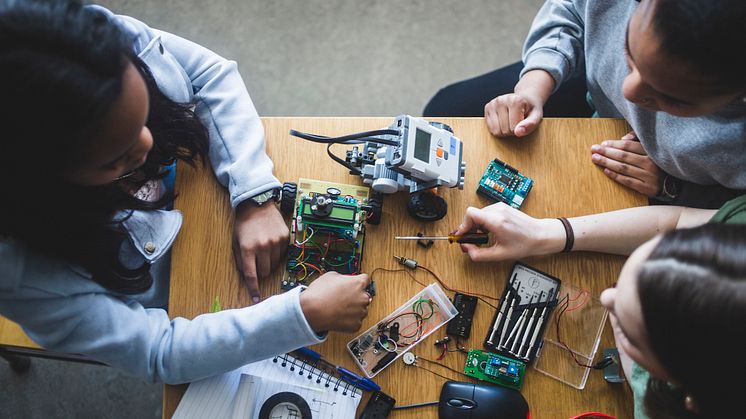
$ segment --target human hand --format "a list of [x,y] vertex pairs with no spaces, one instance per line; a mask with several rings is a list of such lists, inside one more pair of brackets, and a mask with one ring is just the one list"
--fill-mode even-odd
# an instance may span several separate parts
[[491,133],[496,136],[501,137],[513,136],[522,137],[527,135],[534,131],[543,118],[543,107],[554,89],[554,80],[550,74],[543,70],[530,70],[523,75],[514,88],[514,93],[499,96],[485,105],[485,120]]
[[522,137],[528,135],[537,128],[543,117],[543,103],[539,98],[515,93],[502,95],[495,98],[485,105],[485,120],[491,133],[498,137],[506,137],[511,136]]
[[373,300],[366,290],[371,281],[367,274],[363,274],[351,276],[342,275],[336,272],[329,272],[314,280],[300,295],[301,308],[311,328],[317,332],[333,331],[348,332],[354,332],[360,329],[363,320],[367,315],[369,303]]
[[562,223],[556,219],[536,219],[501,202],[481,209],[469,207],[466,212],[462,223],[454,234],[463,234],[477,229],[490,232],[495,241],[490,247],[481,247],[471,244],[461,244],[462,251],[467,252],[472,261],[479,262],[492,262],[560,252],[564,248],[566,234]]
[[591,147],[593,163],[602,168],[605,175],[619,183],[649,197],[654,197],[660,192],[663,173],[646,153],[634,132],[630,132],[618,140],[609,140]]
[[239,271],[246,284],[253,302],[257,303],[261,298],[258,283],[259,279],[266,278],[278,265],[281,261],[289,239],[289,231],[277,207],[270,203],[260,206],[247,202],[242,202],[236,209],[234,226],[233,253]]

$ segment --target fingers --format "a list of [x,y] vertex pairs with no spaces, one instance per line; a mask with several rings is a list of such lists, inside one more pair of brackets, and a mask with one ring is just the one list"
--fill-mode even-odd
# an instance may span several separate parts
[[646,179],[646,171],[637,166],[637,162],[631,163],[633,159],[628,156],[611,153],[616,155],[616,158],[610,158],[600,154],[592,154],[592,161],[596,164],[621,175],[629,176],[638,179]]
[[522,137],[527,135],[531,133],[536,129],[543,118],[543,109],[539,107],[534,107],[525,119],[518,124],[517,125],[514,130],[514,134],[518,137]]
[[485,105],[485,120],[491,133],[497,137],[522,136],[528,135],[537,127],[543,116],[543,111],[541,106],[535,106],[526,98],[518,94],[509,94],[499,96]]
[[477,208],[472,207],[468,207],[465,213],[461,224],[453,234],[463,234],[474,230],[482,226],[482,219],[481,210]]
[[255,257],[256,261],[256,266],[257,276],[260,278],[265,278],[269,276],[271,272],[272,268],[271,253],[271,249],[267,248],[260,248],[257,252]]
[[621,150],[643,156],[648,156],[642,145],[639,141],[635,140],[607,140],[602,142],[600,146],[605,148]]
[[256,264],[256,258],[254,254],[246,253],[241,256],[242,270],[243,277],[248,289],[250,297],[254,303],[258,303],[260,300],[260,293],[258,283],[258,278]]
[[477,246],[473,244],[463,244],[462,247],[466,252],[471,260],[475,262],[480,262],[497,261],[501,260],[501,255],[498,247],[496,246],[486,248]]
[[512,136],[512,131],[510,128],[509,115],[510,109],[502,103],[498,109],[499,137],[505,137]]
[[500,132],[498,119],[494,102],[497,100],[493,98],[493,101],[489,102],[485,107],[485,121],[491,134],[495,136],[498,136]]
[[641,144],[637,141],[633,132],[623,137],[628,139],[604,141],[601,145],[595,145],[591,147],[593,163],[603,168],[605,175],[621,184],[650,197],[657,195],[660,188],[661,171],[647,155]]
[[626,175],[615,172],[609,169],[604,169],[603,171],[606,176],[615,181],[625,186],[649,197],[652,197],[657,195],[660,188],[657,183],[651,183]]

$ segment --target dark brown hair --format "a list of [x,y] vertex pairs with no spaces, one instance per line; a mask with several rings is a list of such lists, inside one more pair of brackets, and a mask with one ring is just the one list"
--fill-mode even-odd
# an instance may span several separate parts
[[[711,223],[696,228],[676,230],[665,234],[642,266],[638,280],[638,291],[651,348],[675,384],[670,384],[654,378],[650,379],[645,399],[646,412],[652,418],[720,418],[741,417],[746,411],[746,360],[741,353],[746,347],[746,225]],[[698,411],[693,413],[685,408],[685,395],[692,395]]]
[[76,0],[26,0],[22,1],[0,0],[0,79],[4,81],[0,142],[0,189],[6,197],[0,207],[0,236],[9,236],[36,252],[62,259],[87,269],[94,280],[110,290],[130,294],[143,292],[153,284],[148,263],[136,269],[126,269],[119,260],[119,248],[126,235],[121,226],[112,219],[118,211],[151,210],[162,207],[175,199],[172,193],[155,202],[147,202],[136,198],[118,183],[96,186],[81,186],[67,182],[63,174],[78,161],[79,157],[94,139],[92,134],[121,94],[123,75],[130,62],[138,69],[148,87],[150,108],[146,124],[153,136],[153,147],[145,163],[138,171],[143,177],[138,181],[126,180],[135,191],[147,181],[164,177],[163,168],[177,159],[191,163],[204,157],[208,150],[208,132],[188,104],[176,103],[162,94],[146,65],[133,52],[133,39],[116,22],[97,10],[85,7]]

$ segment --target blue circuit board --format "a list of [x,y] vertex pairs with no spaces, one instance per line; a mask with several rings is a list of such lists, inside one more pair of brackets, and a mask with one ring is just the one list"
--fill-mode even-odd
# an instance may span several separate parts
[[532,179],[522,174],[516,169],[504,162],[498,159],[494,159],[488,166],[479,182],[477,193],[489,199],[494,202],[503,202],[519,210],[534,183]]

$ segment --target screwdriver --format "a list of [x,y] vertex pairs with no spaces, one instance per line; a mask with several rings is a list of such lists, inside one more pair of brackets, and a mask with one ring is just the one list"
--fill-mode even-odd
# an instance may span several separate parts
[[489,241],[488,233],[467,233],[465,234],[450,234],[447,236],[398,236],[394,238],[397,240],[447,240],[451,243],[458,243],[462,244],[466,243],[475,244],[487,244]]

